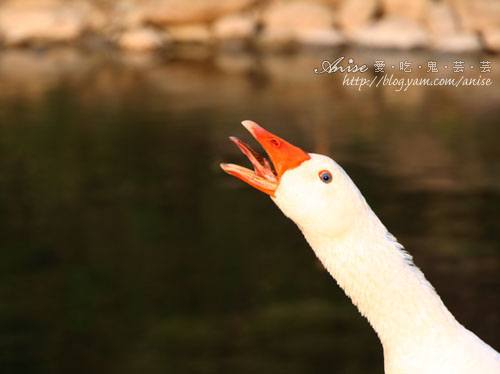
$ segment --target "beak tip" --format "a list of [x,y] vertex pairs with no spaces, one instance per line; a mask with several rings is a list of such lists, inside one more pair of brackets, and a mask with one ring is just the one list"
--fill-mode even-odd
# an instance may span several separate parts
[[227,163],[220,163],[219,165],[223,172],[224,172],[230,175],[234,175],[235,174],[231,173],[231,164]]
[[253,121],[249,120],[245,120],[240,123],[248,130],[251,131],[251,129],[255,127],[259,127],[259,125]]

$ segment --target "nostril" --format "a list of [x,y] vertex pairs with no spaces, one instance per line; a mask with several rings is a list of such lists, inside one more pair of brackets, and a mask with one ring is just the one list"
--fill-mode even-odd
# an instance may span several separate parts
[[280,146],[280,144],[279,140],[275,139],[271,139],[270,142],[276,147]]

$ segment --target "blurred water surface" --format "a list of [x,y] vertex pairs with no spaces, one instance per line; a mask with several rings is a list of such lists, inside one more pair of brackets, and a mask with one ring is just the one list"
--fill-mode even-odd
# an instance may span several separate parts
[[[253,143],[238,122],[249,118],[306,150],[330,155],[343,165],[387,227],[405,246],[459,320],[498,350],[500,346],[500,151],[500,97],[497,83],[489,87],[451,88],[413,88],[403,93],[383,88],[359,91],[343,87],[341,75],[318,76],[312,72],[326,56],[314,50],[296,54],[211,54],[204,50],[188,50],[177,56],[143,56],[85,52],[63,48],[50,51],[4,51],[0,56],[0,297],[0,369],[2,373],[383,373],[382,349],[374,332],[319,263],[295,226],[285,218],[265,195],[222,173],[219,162],[249,163],[226,138],[232,134]],[[344,50],[359,60],[404,58],[422,62],[428,57],[417,53],[403,55]],[[466,56],[471,61],[478,62],[485,56]],[[444,61],[454,56],[437,56]]]

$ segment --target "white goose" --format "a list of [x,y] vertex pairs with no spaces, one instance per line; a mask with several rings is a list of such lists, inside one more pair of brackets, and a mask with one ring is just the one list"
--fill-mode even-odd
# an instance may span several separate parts
[[285,215],[295,222],[322,263],[376,331],[383,345],[385,374],[500,374],[500,354],[460,324],[448,310],[432,286],[412,261],[411,257],[388,231],[371,209],[351,179],[336,162],[325,156],[307,153],[265,130],[250,120],[242,123],[267,152],[274,166],[274,172],[267,160],[237,138],[230,138],[247,155],[254,167],[254,171],[232,164],[220,164],[223,170],[268,194]]

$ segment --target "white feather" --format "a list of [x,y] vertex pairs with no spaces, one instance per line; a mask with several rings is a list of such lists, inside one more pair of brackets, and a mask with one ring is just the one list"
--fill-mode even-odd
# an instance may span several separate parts
[[[370,323],[377,333],[383,345],[385,374],[500,374],[500,355],[488,345],[457,322],[423,274],[413,263],[411,257],[388,231],[371,209],[353,182],[340,166],[328,157],[311,154],[311,159],[284,173],[273,199],[280,209],[299,226],[309,244],[329,272]],[[319,171],[328,170],[333,176],[332,182],[327,184],[320,180]]]

